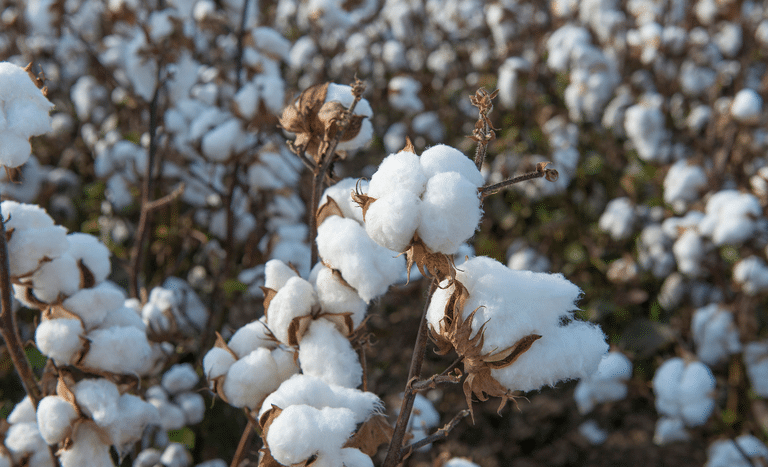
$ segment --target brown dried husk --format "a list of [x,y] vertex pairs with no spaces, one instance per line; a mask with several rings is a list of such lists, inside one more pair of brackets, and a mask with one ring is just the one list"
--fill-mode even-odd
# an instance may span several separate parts
[[326,201],[323,205],[318,208],[316,215],[316,225],[319,226],[329,217],[334,216],[338,216],[344,218],[342,211],[335,199],[329,196],[328,196]]
[[361,192],[360,187],[360,183],[361,179],[357,183],[355,189],[351,194],[352,200],[358,204],[362,210],[363,221],[365,221],[366,214],[371,204],[378,199],[371,197],[366,194]]
[[472,402],[473,394],[479,401],[485,401],[490,397],[500,397],[501,401],[497,411],[501,411],[509,400],[515,398],[510,391],[493,378],[491,370],[504,368],[510,366],[542,336],[535,334],[525,336],[509,347],[493,353],[483,353],[485,323],[473,334],[472,324],[476,313],[480,308],[476,308],[463,320],[463,313],[469,293],[460,281],[454,279],[453,284],[454,289],[445,306],[444,315],[437,330],[430,326],[430,336],[437,346],[437,353],[443,355],[454,349],[463,360],[466,377],[463,387],[467,404],[474,422]]
[[356,448],[368,456],[373,457],[377,452],[380,445],[390,443],[394,429],[389,423],[384,415],[377,414],[372,416],[361,425],[357,431],[344,445],[345,448]]
[[442,253],[432,252],[426,244],[419,238],[418,234],[414,234],[414,237],[409,246],[405,251],[407,264],[406,267],[409,281],[411,267],[415,264],[423,276],[428,277],[435,277],[439,282],[450,278],[449,285],[455,282],[456,269],[453,257]]

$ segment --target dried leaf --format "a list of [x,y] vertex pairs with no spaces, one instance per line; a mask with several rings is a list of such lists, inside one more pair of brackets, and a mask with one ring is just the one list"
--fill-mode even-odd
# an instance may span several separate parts
[[264,308],[264,316],[268,318],[268,311],[271,301],[277,293],[277,291],[273,289],[261,286],[260,287],[264,294],[263,306]]
[[316,219],[316,225],[320,226],[328,217],[336,215],[343,218],[344,216],[337,202],[332,197],[328,196],[326,202],[317,210]]
[[536,334],[531,334],[520,339],[513,345],[504,350],[494,354],[484,356],[483,361],[489,364],[492,369],[499,369],[507,367],[511,365],[524,353],[532,346],[534,342],[543,336]]
[[377,452],[380,445],[390,443],[394,429],[383,415],[374,415],[364,422],[357,431],[344,445],[345,448],[356,448],[372,458]]
[[72,391],[69,387],[64,377],[63,372],[61,372],[59,376],[56,388],[56,394],[67,402],[72,405],[78,415],[82,416],[81,411],[76,401],[76,397]]

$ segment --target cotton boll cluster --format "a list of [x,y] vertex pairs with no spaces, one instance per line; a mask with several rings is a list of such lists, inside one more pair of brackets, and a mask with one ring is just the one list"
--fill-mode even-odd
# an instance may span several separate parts
[[702,362],[708,365],[713,366],[726,361],[730,355],[741,351],[741,344],[739,338],[739,333],[734,322],[732,313],[718,304],[712,304],[696,310],[691,323],[693,337],[696,347],[697,355]]
[[[607,347],[603,333],[596,325],[574,319],[573,310],[581,291],[561,275],[512,270],[487,257],[476,257],[463,264],[453,283],[446,281],[433,294],[427,314],[432,336],[443,353],[452,348],[464,353],[465,363],[469,360],[488,369],[488,377],[501,389],[500,393],[490,395],[502,397],[508,390],[532,391],[562,380],[586,377],[594,373]],[[510,353],[514,353],[516,358],[502,364],[497,363]],[[464,386],[468,401],[472,387]],[[566,352],[574,357],[567,359],[558,358]],[[481,333],[483,337],[479,342],[470,340]],[[463,305],[454,309],[454,299]],[[472,328],[469,332],[461,330],[467,327]]]
[[574,396],[580,413],[584,414],[590,412],[596,404],[600,403],[620,400],[626,397],[627,391],[627,383],[632,373],[632,362],[620,352],[612,351],[605,355],[600,362],[595,373],[580,380],[575,389]]
[[654,439],[659,445],[686,437],[684,426],[699,426],[705,424],[715,406],[714,396],[715,384],[715,378],[708,366],[698,361],[685,362],[682,358],[676,357],[666,361],[657,370],[653,378],[653,388],[656,398],[655,402],[657,410],[661,416],[657,424],[656,435]]
[[9,62],[0,62],[0,89],[4,89],[0,95],[0,165],[11,168],[23,165],[30,158],[31,149],[29,138],[33,136],[43,134],[51,129],[51,119],[49,112],[53,106],[30,77],[27,71]]
[[6,431],[0,455],[0,465],[12,466],[22,462],[22,460],[27,459],[28,465],[36,467],[52,467],[56,464],[46,443],[42,436],[37,423],[35,409],[29,398],[26,398],[15,406],[14,410],[8,415],[7,422],[11,424]]
[[158,424],[164,431],[181,429],[186,426],[194,425],[202,421],[206,407],[204,399],[195,389],[197,385],[199,378],[191,364],[176,364],[163,374],[160,385],[149,387],[145,392],[146,401],[156,407],[159,414]]

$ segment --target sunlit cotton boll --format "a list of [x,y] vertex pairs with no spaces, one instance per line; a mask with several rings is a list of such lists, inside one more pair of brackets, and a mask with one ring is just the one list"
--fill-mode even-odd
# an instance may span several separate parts
[[409,191],[415,195],[419,196],[423,193],[428,179],[427,175],[423,172],[419,157],[408,151],[402,150],[385,158],[371,178],[367,193],[370,197],[379,198],[388,193],[395,191]]
[[429,148],[424,151],[420,157],[419,161],[423,172],[429,179],[440,173],[451,172],[457,172],[478,188],[484,184],[484,177],[477,168],[474,162],[459,150],[449,146],[440,144]]
[[408,247],[421,221],[420,199],[411,192],[404,190],[391,192],[377,199],[367,210],[365,220],[365,229],[369,236],[378,244],[394,251],[402,252]]
[[333,323],[325,319],[313,320],[301,341],[299,347],[299,361],[303,374],[314,376],[330,384],[344,387],[355,388],[361,384],[363,371],[357,353],[353,348],[349,341],[336,327]]
[[262,400],[270,393],[275,390],[280,383],[277,375],[278,369],[270,351],[264,348],[260,348],[231,365],[228,371],[223,387],[228,403],[236,407],[247,407],[253,409],[259,407]]
[[418,235],[433,252],[452,254],[458,250],[459,246],[472,236],[477,228],[482,215],[482,211],[477,186],[457,172],[445,172],[437,174],[429,179],[422,199],[421,212],[421,222],[417,230]]

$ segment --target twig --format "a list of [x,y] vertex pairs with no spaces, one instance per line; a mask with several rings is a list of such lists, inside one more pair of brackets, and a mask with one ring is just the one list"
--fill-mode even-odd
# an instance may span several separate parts
[[0,303],[2,307],[0,314],[0,334],[5,342],[13,364],[21,380],[22,384],[34,407],[36,407],[41,399],[40,390],[30,364],[27,358],[22,342],[18,333],[18,328],[15,315],[12,310],[9,256],[6,235],[5,224],[2,218],[2,213],[0,210]]
[[756,467],[753,461],[737,442],[735,439],[732,438],[730,439],[736,449],[751,467]]
[[254,420],[252,416],[247,416],[248,421],[243,432],[234,456],[230,465],[230,467],[237,467],[241,464],[252,441],[254,433]]
[[449,374],[455,368],[462,362],[464,357],[463,356],[459,356],[453,363],[440,374],[441,376]]
[[413,389],[413,385],[421,373],[427,342],[427,324],[426,315],[432,296],[438,284],[437,279],[434,277],[431,283],[422,314],[418,333],[413,352],[409,374],[408,382],[406,386],[398,417],[387,453],[382,467],[395,467],[402,461],[402,444],[406,432],[416,393]]
[[441,374],[439,375],[434,375],[425,380],[414,381],[411,385],[412,390],[415,392],[420,392],[436,388],[438,384],[455,384],[461,381],[461,374]]
[[313,177],[311,198],[309,214],[309,237],[311,248],[311,265],[317,264],[318,254],[316,242],[317,232],[317,222],[316,215],[324,185],[324,182],[329,172],[330,166],[333,161],[336,148],[349,124],[352,115],[357,104],[361,100],[365,87],[365,83],[356,78],[352,86],[352,92],[354,96],[354,100],[348,108],[344,117],[338,124],[338,129],[335,135],[328,143],[321,155],[319,167],[315,168]]
[[156,200],[147,203],[147,210],[153,211],[164,207],[180,197],[184,192],[186,187],[184,183],[182,182],[170,193]]
[[439,440],[447,438],[448,434],[453,430],[458,423],[469,415],[470,415],[470,409],[464,409],[455,415],[452,420],[434,433],[420,440],[409,445],[401,450],[401,459],[406,457],[415,450]]
[[483,164],[487,151],[488,143],[495,138],[495,133],[492,127],[488,116],[493,107],[492,102],[493,98],[495,98],[499,91],[497,90],[492,93],[488,93],[484,88],[479,88],[474,96],[470,96],[470,101],[472,105],[478,108],[479,114],[472,136],[469,137],[477,142],[475,157],[475,164],[479,171]]
[[241,78],[242,62],[244,47],[244,39],[248,9],[251,0],[245,0],[243,3],[243,8],[237,38],[237,53],[235,58],[236,88],[238,91],[241,86]]
[[481,199],[499,192],[501,190],[514,184],[534,179],[543,177],[552,182],[556,181],[559,176],[557,170],[547,168],[548,162],[540,162],[537,166],[537,170],[511,178],[495,184],[483,187],[480,189]]

